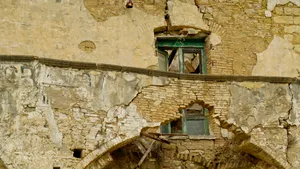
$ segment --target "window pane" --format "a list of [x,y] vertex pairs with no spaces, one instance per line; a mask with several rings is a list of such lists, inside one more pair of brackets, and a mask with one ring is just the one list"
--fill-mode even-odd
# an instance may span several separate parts
[[167,64],[168,66],[168,59],[167,61],[168,55],[168,53],[164,51],[159,50],[158,53],[158,69],[163,71],[167,71],[168,69]]
[[187,134],[190,135],[203,135],[205,134],[204,121],[203,119],[193,120],[189,119],[188,118],[186,122],[187,130]]

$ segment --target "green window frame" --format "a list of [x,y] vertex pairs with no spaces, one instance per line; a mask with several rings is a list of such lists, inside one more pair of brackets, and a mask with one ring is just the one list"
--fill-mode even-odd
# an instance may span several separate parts
[[[176,54],[177,52],[179,64],[179,71],[180,73],[184,73],[184,54],[186,53],[190,53],[195,52],[200,54],[199,57],[199,62],[202,63],[198,66],[200,67],[199,73],[202,74],[206,74],[207,72],[207,68],[206,64],[207,60],[206,56],[205,49],[204,50],[205,43],[203,39],[187,38],[178,38],[158,37],[156,40],[156,46],[158,53],[159,66],[159,70],[168,71],[168,68]],[[171,50],[170,54],[166,51],[170,51]]]
[[[180,110],[181,114],[182,114],[182,118],[176,121],[169,122],[168,124],[162,125],[160,127],[161,133],[164,134],[169,134],[176,133],[174,134],[194,135],[210,135],[209,128],[209,112],[207,108],[203,108],[202,112],[192,113],[194,114],[189,114],[187,109],[184,109]],[[175,125],[180,122],[179,129],[177,125],[176,127]]]
[[[180,38],[158,37],[156,40],[156,46],[158,53],[158,57],[159,62],[158,64],[159,70],[168,71],[168,68],[172,62],[172,61],[176,54],[178,55],[179,73],[184,73],[184,53],[190,53],[194,52],[199,53],[199,69],[200,74],[207,74],[207,68],[206,64],[207,60],[204,47],[205,43],[203,39],[187,38]],[[181,132],[184,134],[194,134],[198,132],[199,135],[209,135],[209,124],[208,113],[208,109],[204,108],[204,117],[198,119],[194,118],[189,118],[186,114],[184,109],[179,112],[182,114],[181,124],[182,126]],[[166,134],[170,134],[172,130],[171,122],[165,125],[161,125],[160,130],[161,128],[161,133]],[[191,125],[192,123],[197,124],[200,129],[201,127],[201,131],[191,131],[193,130]],[[170,54],[166,51],[171,50]]]

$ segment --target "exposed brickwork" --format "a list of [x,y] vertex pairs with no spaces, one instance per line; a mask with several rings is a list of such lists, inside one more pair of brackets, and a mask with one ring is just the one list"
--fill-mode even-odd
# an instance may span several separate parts
[[[290,94],[287,84],[292,83],[298,87],[297,78],[277,77],[189,75],[110,65],[105,65],[89,63],[65,62],[48,59],[40,59],[32,57],[8,57],[4,56],[0,65],[1,75],[1,98],[4,98],[0,108],[5,113],[1,117],[5,123],[1,123],[1,133],[11,132],[12,137],[0,137],[4,144],[12,144],[13,148],[15,142],[26,140],[33,140],[24,143],[26,152],[12,155],[9,147],[1,148],[0,158],[9,169],[25,165],[33,168],[37,165],[34,161],[30,163],[21,160],[11,164],[10,161],[17,159],[21,156],[26,157],[37,155],[37,158],[49,159],[41,163],[42,167],[49,166],[57,163],[66,168],[83,168],[97,166],[104,166],[111,161],[111,157],[104,155],[127,144],[140,135],[141,130],[159,126],[161,123],[180,118],[179,110],[187,107],[196,102],[203,104],[209,111],[211,139],[196,141],[190,138],[178,144],[178,153],[182,153],[186,150],[195,155],[200,148],[209,147],[205,151],[207,160],[213,159],[214,155],[213,149],[224,145],[225,141],[221,132],[221,127],[238,136],[244,134],[242,129],[236,124],[228,122],[229,109],[234,107],[231,102],[233,95],[232,89],[238,92],[248,91],[250,97],[252,93],[261,93],[250,101],[254,100],[258,97],[262,103],[268,98],[267,102],[273,102],[275,96],[281,98],[281,102],[285,104],[282,109],[288,115],[290,99],[286,94]],[[75,148],[83,149],[83,159],[73,158],[71,150]],[[272,149],[268,153],[273,154],[270,159],[275,160],[277,166],[284,165],[283,158],[275,158],[277,152]],[[15,130],[7,120],[14,124],[15,115],[9,112],[18,112],[20,116]],[[267,90],[269,94],[275,93],[276,95],[270,95],[266,98],[258,89]],[[50,147],[46,150],[53,153],[45,155],[39,148],[46,146]],[[20,137],[15,133],[24,133],[24,137]],[[239,117],[230,116],[237,121]],[[258,145],[264,149],[266,145]],[[277,125],[279,119],[274,119]],[[271,87],[271,91],[264,88]],[[114,87],[116,82],[119,87]],[[286,148],[286,143],[281,145]],[[83,96],[82,91],[87,92]],[[51,148],[64,146],[61,148]],[[266,105],[261,104],[262,108]]]
[[[270,17],[266,17],[265,10],[266,10],[267,0],[260,1],[254,0],[240,1],[226,0],[228,1],[213,0],[209,0],[209,2],[200,2],[206,10],[201,10],[204,14],[204,19],[208,19],[207,24],[211,27],[217,27],[220,29],[211,29],[212,32],[221,36],[222,43],[213,48],[206,46],[206,50],[208,58],[208,74],[230,74],[251,75],[253,67],[256,63],[256,53],[262,52],[272,40],[274,35],[285,37],[290,36],[294,38],[289,38],[295,47],[294,51],[299,52],[299,43],[292,40],[296,39],[299,32],[299,7],[292,3],[289,3],[284,5],[276,6]],[[212,17],[206,18],[205,16],[209,15]]]

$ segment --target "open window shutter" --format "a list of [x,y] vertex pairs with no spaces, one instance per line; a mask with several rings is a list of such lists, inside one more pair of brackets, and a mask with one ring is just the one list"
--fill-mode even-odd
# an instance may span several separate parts
[[168,125],[160,125],[160,130],[162,134],[167,134],[171,133],[171,123],[166,124]]
[[205,115],[204,119],[204,123],[205,135],[210,135],[209,130],[209,115],[208,117],[209,112],[207,108],[205,108],[204,111],[204,115]]
[[162,71],[168,71],[168,53],[166,51],[158,49],[158,69]]
[[190,135],[204,135],[205,133],[204,124],[204,120],[202,119],[187,119],[186,123],[187,129],[187,134]]

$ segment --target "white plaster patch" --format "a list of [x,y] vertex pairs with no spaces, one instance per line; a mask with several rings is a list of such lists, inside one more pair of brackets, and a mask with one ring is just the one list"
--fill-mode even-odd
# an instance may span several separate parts
[[62,145],[62,137],[63,137],[61,132],[60,132],[58,128],[57,123],[54,117],[54,113],[52,109],[49,107],[46,108],[42,110],[44,113],[47,121],[49,125],[50,133],[50,138],[53,143],[58,147],[61,147]]
[[172,25],[185,26],[192,26],[198,28],[204,29],[205,30],[209,30],[208,26],[206,25],[202,19],[201,20],[203,14],[199,12],[198,8],[193,4],[192,4],[181,2],[178,0],[173,0],[167,2],[169,14],[172,21]]
[[217,46],[215,45],[221,44],[221,37],[218,35],[214,33],[212,33],[208,36],[208,40],[209,44],[212,44],[212,46]]
[[287,2],[291,2],[298,6],[300,6],[300,0],[268,0],[267,4],[267,8],[270,12],[271,11],[277,6],[275,5],[283,5],[289,3]]
[[267,17],[271,17],[272,15],[271,11],[267,10],[265,12],[265,16]]
[[292,43],[287,40],[277,36],[275,36],[271,43],[269,45],[267,49],[261,53],[257,53],[257,63],[254,67],[252,71],[252,75],[263,76],[286,76],[295,77],[299,76],[298,71],[296,70],[300,70],[300,55],[296,53],[293,49],[293,47]]

